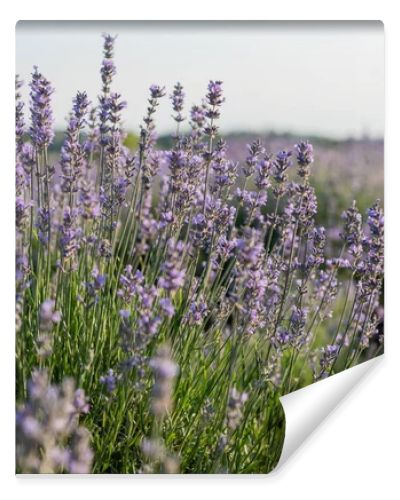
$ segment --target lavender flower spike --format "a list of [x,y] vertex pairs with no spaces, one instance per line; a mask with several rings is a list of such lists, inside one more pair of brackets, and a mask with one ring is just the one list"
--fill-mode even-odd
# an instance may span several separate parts
[[167,259],[162,267],[164,274],[159,281],[159,286],[168,291],[175,291],[183,286],[185,277],[185,272],[181,265],[181,259],[184,249],[184,244],[181,240],[176,242],[172,237],[168,242],[168,246]]
[[23,137],[25,130],[24,114],[23,113],[24,104],[21,100],[21,95],[19,91],[23,84],[23,81],[18,79],[20,78],[16,74],[15,83],[15,102],[16,100],[15,109],[15,127],[16,143],[16,147],[17,155],[21,151],[23,144]]
[[30,94],[31,102],[30,106],[31,120],[30,135],[35,146],[39,149],[45,148],[51,144],[54,137],[53,122],[53,116],[51,106],[51,95],[53,94],[54,90],[49,81],[39,72],[37,67],[35,65],[30,86],[31,90]]
[[104,41],[103,50],[104,58],[102,62],[101,71],[100,69],[103,86],[102,90],[104,95],[107,95],[110,91],[113,76],[116,74],[116,70],[115,65],[113,61],[114,49],[114,43],[116,38],[108,34],[103,34]]
[[175,115],[173,115],[173,119],[179,124],[181,122],[185,119],[182,114],[185,94],[182,86],[178,81],[174,87],[174,90],[170,98],[172,102],[172,106],[175,113]]
[[308,178],[310,174],[310,166],[314,161],[313,150],[313,146],[307,141],[302,141],[295,145],[297,153],[297,160],[299,167],[298,173],[300,177],[304,178]]

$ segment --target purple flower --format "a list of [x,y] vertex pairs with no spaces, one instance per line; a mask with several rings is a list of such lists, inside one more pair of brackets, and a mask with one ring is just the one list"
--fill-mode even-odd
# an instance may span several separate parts
[[88,98],[86,91],[80,92],[78,91],[76,96],[73,101],[73,114],[78,122],[78,129],[82,128],[85,123],[85,119],[88,111],[88,109],[91,103]]
[[37,67],[35,65],[30,86],[31,90],[30,95],[31,101],[30,106],[31,118],[30,135],[35,146],[39,149],[46,148],[51,144],[54,137],[53,124],[53,116],[51,106],[51,96],[54,90],[49,81],[39,72]]
[[19,159],[24,170],[27,174],[30,174],[35,163],[35,150],[33,146],[29,143],[24,143],[21,148],[20,152],[19,153]]
[[313,146],[307,141],[302,141],[294,146],[297,152],[297,160],[299,167],[298,173],[300,177],[304,178],[308,178],[310,174],[310,166],[314,161],[313,150]]
[[305,328],[308,312],[308,308],[302,308],[295,306],[293,306],[291,315],[290,320],[290,329],[291,333],[297,341],[297,345],[301,344],[305,340],[301,338],[305,333]]
[[60,245],[62,253],[64,259],[69,259],[73,257],[77,252],[80,247],[81,233],[81,229],[77,225],[77,221],[78,213],[77,209],[71,209],[68,207],[64,210],[63,219],[63,224],[59,225],[60,237]]
[[316,378],[318,379],[325,378],[329,375],[329,371],[337,358],[340,352],[340,346],[336,344],[332,345],[328,345],[322,348],[321,347],[321,351],[320,364],[321,370],[320,374]]
[[88,403],[88,398],[87,398],[83,389],[77,389],[74,394],[73,405],[75,409],[76,413],[82,414],[86,414],[89,413],[90,407]]
[[160,229],[161,229],[173,222],[173,214],[172,210],[170,210],[160,213],[160,220],[159,225]]
[[191,238],[192,242],[195,247],[203,247],[210,243],[212,232],[212,221],[202,213],[198,213],[192,217]]
[[148,100],[149,105],[147,109],[147,115],[143,118],[144,126],[141,125],[139,147],[139,166],[142,175],[142,179],[145,189],[149,189],[152,176],[152,169],[147,160],[153,149],[156,139],[154,115],[159,104],[158,100],[165,95],[165,88],[154,84],[150,86],[150,97]]
[[369,235],[365,236],[362,241],[363,255],[360,261],[356,263],[356,273],[355,275],[358,280],[358,284],[361,300],[372,300],[373,296],[379,293],[382,285],[384,262],[384,219],[379,200],[368,210],[368,217],[367,221],[369,230]]
[[201,325],[205,318],[206,318],[209,311],[206,303],[202,295],[197,301],[192,301],[189,306],[189,310],[187,314],[187,319],[190,325]]
[[272,154],[267,153],[256,163],[255,168],[256,168],[255,183],[259,190],[264,190],[268,189],[271,185],[271,180],[270,180],[272,173],[273,169]]
[[[223,98],[222,91],[222,81],[213,81],[211,80],[208,85],[208,92],[206,98],[208,105],[212,107],[218,107],[222,105],[225,99]],[[214,114],[210,114],[209,110],[206,115],[210,118],[215,116]]]
[[233,253],[237,246],[237,240],[235,239],[229,239],[224,235],[222,235],[218,240],[216,245],[217,253],[222,259],[227,259],[230,257],[232,257]]
[[228,227],[232,226],[235,220],[236,212],[236,207],[228,205],[224,203],[219,199],[218,199],[213,202],[207,207],[207,214],[213,222],[215,230],[221,233],[227,230]]
[[136,295],[140,295],[144,289],[144,277],[142,273],[137,269],[134,273],[132,267],[133,266],[129,265],[125,267],[124,272],[120,277],[120,288],[117,293],[126,303],[129,303],[132,298]]
[[[96,151],[99,146],[100,140],[100,131],[97,125],[97,111],[96,107],[92,107],[89,113],[89,115],[87,120],[89,129],[84,142],[84,150],[88,155],[92,155]],[[90,169],[93,165],[91,162],[88,166]]]
[[71,473],[90,472],[93,454],[90,448],[90,433],[83,427],[79,426],[79,414],[86,413],[89,409],[86,397],[82,389],[75,390],[75,385],[72,379],[64,379],[61,385],[51,385],[47,371],[34,371],[28,385],[28,397],[24,404],[17,410],[16,419],[16,459],[18,467],[23,473],[56,473],[67,472]]
[[184,103],[184,99],[185,95],[182,85],[178,82],[174,85],[174,90],[170,97],[175,115],[173,115],[173,119],[178,123],[182,122],[185,119],[182,114]]
[[258,162],[265,153],[265,150],[261,143],[262,142],[258,139],[247,146],[248,152],[249,153],[246,159],[246,163],[243,170],[245,177],[249,177],[254,173],[256,166]]
[[72,436],[71,447],[67,455],[67,460],[66,469],[72,474],[89,474],[91,471],[91,466],[94,454],[90,448],[90,433],[85,427],[78,427]]
[[276,186],[275,191],[275,196],[280,196],[284,193],[285,189],[283,185],[288,179],[287,170],[292,166],[292,162],[290,158],[292,156],[292,152],[283,150],[283,151],[278,152],[273,163],[273,176],[278,185]]
[[119,377],[116,375],[113,369],[109,369],[106,375],[100,377],[100,383],[106,386],[107,392],[110,393],[114,392],[117,386],[117,382]]
[[90,297],[94,297],[96,298],[95,302],[97,302],[98,294],[104,289],[106,282],[106,275],[101,275],[96,263],[93,268],[91,273],[92,281],[85,283],[86,288]]
[[100,202],[98,194],[94,192],[94,187],[88,183],[83,180],[80,185],[79,197],[78,200],[79,212],[82,217],[87,220],[93,220],[99,218],[101,214]]
[[55,311],[55,301],[50,299],[45,301],[41,304],[40,311],[40,331],[50,331],[53,327],[53,325],[59,323],[61,320],[61,314],[59,311]]
[[343,231],[341,234],[342,239],[346,242],[348,246],[348,250],[349,254],[353,256],[356,262],[361,257],[362,251],[362,242],[363,238],[362,223],[362,217],[358,210],[356,206],[356,202],[354,201],[352,206],[343,213],[342,217],[345,222]]
[[206,95],[206,101],[207,107],[205,115],[209,121],[204,128],[204,132],[208,137],[213,138],[217,135],[218,129],[214,122],[214,121],[220,117],[220,108],[224,101],[225,100],[222,95],[222,81],[210,81],[208,85],[208,91]]
[[170,299],[168,298],[163,298],[161,299],[160,299],[159,303],[162,311],[166,316],[171,318],[174,314],[175,313],[175,309]]
[[317,199],[314,188],[308,184],[300,184],[302,185],[295,184],[295,196],[294,201],[293,214],[301,225],[306,228],[310,228],[314,222],[314,218],[317,213]]
[[246,221],[249,226],[252,221],[250,217],[255,219],[262,220],[261,207],[265,206],[267,202],[267,193],[262,191],[257,192],[253,191],[243,190],[237,187],[236,194],[237,198],[241,201],[247,213],[247,217]]
[[113,129],[115,130],[119,129],[117,125],[121,122],[121,113],[127,106],[127,102],[121,99],[121,94],[115,93],[111,93],[110,97],[107,102],[108,114],[109,121],[113,124]]
[[187,170],[188,156],[184,151],[180,150],[173,150],[165,153],[165,158],[166,162],[171,174],[171,188],[172,192],[181,192],[185,190],[187,186],[188,182],[188,168]]
[[163,276],[159,280],[159,286],[168,291],[175,291],[183,286],[185,278],[185,271],[182,267],[182,257],[185,247],[183,241],[177,241],[172,238],[168,240],[167,251],[167,255],[166,260],[162,266]]
[[47,245],[49,232],[50,222],[50,211],[46,208],[37,208],[37,217],[36,226],[38,229],[38,236],[39,240],[43,245]]
[[133,272],[132,266],[127,266],[120,278],[120,282],[121,288],[117,291],[118,296],[122,298],[127,305],[134,299],[136,299],[136,326],[133,330],[130,323],[130,314],[124,309],[120,310],[121,323],[120,332],[122,339],[122,344],[125,351],[140,347],[143,348],[157,332],[162,319],[155,313],[155,307],[159,292],[155,286],[146,285],[142,273],[137,270]]
[[118,176],[112,185],[112,201],[117,212],[119,208],[123,206],[126,206],[126,202],[127,192],[129,185],[129,181],[126,177]]
[[382,210],[380,206],[379,199],[367,212],[368,218],[367,222],[371,233],[374,237],[378,236],[381,237],[383,233],[384,222],[384,218]]
[[63,145],[61,149],[61,157],[62,181],[61,188],[64,193],[74,193],[78,191],[78,185],[83,173],[83,167],[85,166],[86,158],[84,147],[79,141],[79,134],[85,123],[85,118],[89,104],[86,93],[81,93],[79,91],[73,101],[73,112],[69,122]]
[[204,106],[200,106],[194,105],[191,109],[190,114],[191,120],[193,125],[200,129],[203,128],[205,122],[206,116],[206,107]]
[[308,268],[317,267],[324,263],[324,252],[326,239],[325,232],[325,227],[318,227],[313,229],[312,236],[312,244],[307,260],[306,265]]
[[102,35],[104,39],[103,48],[104,57],[107,59],[112,59],[114,50],[114,44],[117,37],[118,36],[111,36],[110,34],[104,33]]
[[226,143],[222,138],[218,142],[214,151],[212,154],[211,166],[215,173],[215,184],[221,189],[226,186],[229,186],[233,185],[237,177],[237,163],[228,160],[226,156]]
[[15,200],[16,204],[16,227],[18,231],[23,232],[26,223],[28,218],[28,209],[30,208],[30,204],[26,204],[24,200],[21,196],[17,196]]
[[155,84],[152,84],[149,89],[150,89],[151,98],[154,99],[158,99],[164,96],[165,96],[166,93],[165,88]]
[[23,84],[23,80],[19,80],[19,75],[16,75],[15,80],[15,125],[16,145],[16,149],[17,157],[20,152],[23,144],[23,138],[25,131],[25,127],[24,116],[23,112],[24,104],[21,100],[21,95],[19,91]]
[[15,273],[16,289],[22,291],[28,284],[26,280],[30,272],[28,257],[26,255],[17,253],[16,256]]
[[109,93],[113,77],[116,73],[116,69],[113,60],[114,45],[116,37],[112,37],[111,35],[107,34],[103,34],[104,42],[103,48],[104,58],[102,62],[101,69],[101,77],[103,85],[103,92],[105,95]]
[[292,340],[292,333],[286,329],[279,327],[278,328],[275,337],[274,341],[276,342],[279,347],[286,347],[290,345]]
[[259,239],[260,235],[258,231],[254,230],[250,230],[245,232],[245,238],[237,239],[238,256],[238,260],[241,265],[245,268],[250,268],[258,265],[262,257],[264,250],[262,242]]

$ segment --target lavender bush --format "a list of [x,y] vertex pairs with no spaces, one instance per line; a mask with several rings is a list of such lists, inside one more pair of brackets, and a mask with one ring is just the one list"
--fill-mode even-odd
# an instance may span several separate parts
[[[244,162],[232,161],[217,125],[224,102],[222,81],[210,81],[203,102],[187,110],[184,87],[178,82],[169,94],[163,86],[151,85],[137,152],[124,146],[123,114],[127,104],[113,88],[115,38],[104,34],[104,52],[100,70],[102,91],[93,102],[83,90],[73,98],[63,143],[57,162],[50,161],[49,150],[53,140],[52,85],[36,67],[31,75],[29,108],[25,108],[19,92],[22,82],[16,79],[16,332],[17,472],[124,473],[266,473],[276,465],[282,448],[285,424],[279,397],[378,354],[383,346],[379,300],[382,293],[383,267],[383,214],[378,200],[363,218],[355,203],[342,215],[341,248],[335,255],[324,228],[316,225],[317,201],[311,178],[314,167],[314,148],[307,140],[272,155],[258,139],[250,143]],[[176,129],[169,151],[157,148],[156,117],[159,100],[170,98]]]

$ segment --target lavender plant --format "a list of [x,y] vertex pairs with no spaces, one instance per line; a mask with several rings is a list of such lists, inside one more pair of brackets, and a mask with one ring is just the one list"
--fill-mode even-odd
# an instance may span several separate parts
[[54,135],[51,101],[54,88],[35,67],[30,85],[30,118],[26,117],[19,90],[23,82],[16,80],[16,328],[17,472],[124,473],[154,472],[209,473],[268,473],[277,463],[283,443],[285,423],[278,397],[379,354],[383,348],[380,301],[383,279],[383,212],[378,200],[363,218],[355,203],[343,214],[342,245],[337,251],[327,240],[327,231],[315,222],[319,205],[312,182],[312,170],[318,167],[312,144],[306,141],[273,154],[258,139],[249,145],[245,162],[233,162],[217,125],[224,101],[222,81],[210,81],[203,101],[186,112],[184,87],[177,82],[170,96],[176,129],[169,150],[158,149],[156,130],[157,107],[167,93],[163,86],[151,85],[137,152],[124,146],[123,114],[127,104],[113,88],[115,37],[104,35],[104,57],[100,67],[101,89],[94,108],[85,92],[76,92],[59,158],[48,154]]

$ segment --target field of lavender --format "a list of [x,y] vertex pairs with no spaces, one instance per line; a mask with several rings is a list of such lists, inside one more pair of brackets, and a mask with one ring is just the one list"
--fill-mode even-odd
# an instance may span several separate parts
[[[319,153],[307,140],[281,146],[270,136],[266,142],[250,137],[247,144],[222,138],[218,124],[224,101],[222,81],[210,81],[203,102],[186,111],[184,89],[179,82],[168,94],[164,87],[152,84],[136,150],[127,147],[121,119],[127,103],[111,88],[116,70],[113,59],[115,37],[104,35],[100,95],[91,102],[85,91],[76,93],[60,152],[55,153],[52,105],[53,86],[35,66],[31,79],[29,107],[22,102],[18,76],[16,82],[16,472],[27,473],[267,473],[277,465],[284,440],[285,420],[279,397],[382,353],[383,215],[381,203],[373,198],[382,194],[381,143],[368,142],[356,151],[371,163],[369,184],[350,183],[352,158]],[[156,117],[159,100],[169,97],[176,129],[165,148],[156,137]],[[347,182],[336,184],[329,175],[331,165],[340,165]],[[342,214],[342,205],[352,193],[360,194],[361,203],[351,201]],[[314,174],[321,162],[325,169]],[[344,158],[351,167],[343,169]]]

